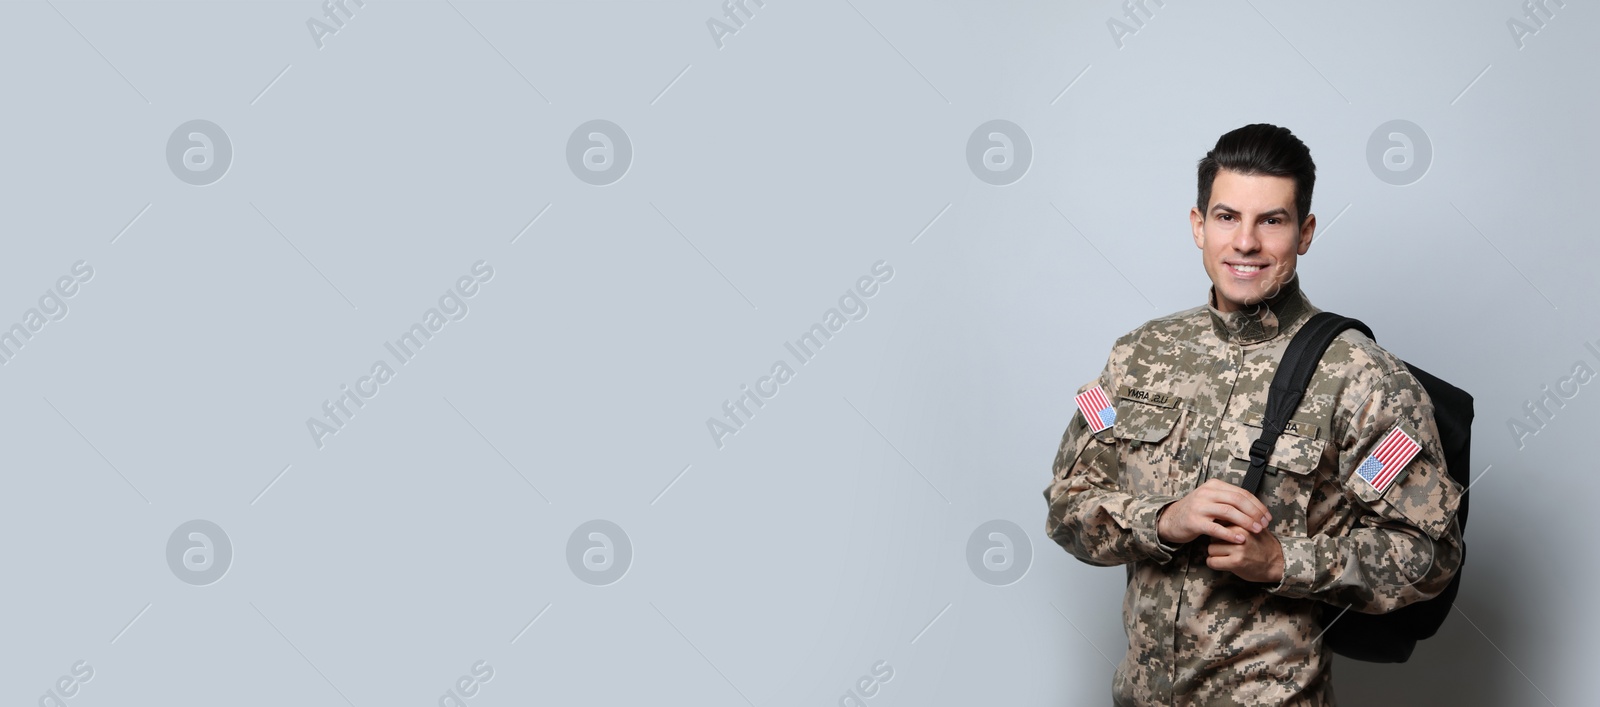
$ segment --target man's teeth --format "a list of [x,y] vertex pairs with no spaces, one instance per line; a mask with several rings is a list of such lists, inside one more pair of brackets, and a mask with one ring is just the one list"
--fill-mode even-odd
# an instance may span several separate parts
[[1230,267],[1241,272],[1254,272],[1259,270],[1264,266],[1258,265],[1247,265],[1235,264]]

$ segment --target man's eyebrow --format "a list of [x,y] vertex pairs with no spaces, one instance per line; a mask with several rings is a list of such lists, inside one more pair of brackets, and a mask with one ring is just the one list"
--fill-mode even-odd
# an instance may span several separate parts
[[[1286,208],[1281,207],[1260,213],[1260,217],[1271,217],[1275,216],[1282,217],[1288,217],[1289,213]],[[1213,212],[1222,211],[1230,213],[1240,213],[1237,209],[1220,202],[1211,208]]]

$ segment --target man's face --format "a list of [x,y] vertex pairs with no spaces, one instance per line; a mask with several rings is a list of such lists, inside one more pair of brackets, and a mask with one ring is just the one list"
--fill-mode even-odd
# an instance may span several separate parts
[[1191,222],[1195,243],[1202,251],[1204,267],[1214,286],[1217,310],[1229,312],[1251,307],[1276,294],[1294,275],[1297,257],[1308,251],[1315,228],[1315,216],[1307,215],[1299,228],[1295,224],[1294,181],[1288,177],[1257,175],[1248,176],[1226,170],[1219,170],[1213,183],[1208,213],[1191,206]]

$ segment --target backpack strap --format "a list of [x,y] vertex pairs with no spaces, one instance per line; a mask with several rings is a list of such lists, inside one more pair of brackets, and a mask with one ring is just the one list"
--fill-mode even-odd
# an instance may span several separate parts
[[1258,491],[1267,464],[1278,439],[1284,431],[1290,418],[1298,407],[1309,381],[1326,349],[1337,336],[1346,329],[1355,328],[1375,340],[1371,330],[1359,320],[1324,311],[1313,315],[1299,330],[1287,347],[1270,386],[1261,436],[1252,444],[1250,451],[1250,465],[1241,487],[1253,495]]

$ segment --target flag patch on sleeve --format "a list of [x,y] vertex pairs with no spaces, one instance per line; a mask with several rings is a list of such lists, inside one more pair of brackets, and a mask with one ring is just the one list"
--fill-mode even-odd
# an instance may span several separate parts
[[1098,433],[1112,426],[1115,422],[1116,414],[1103,390],[1098,385],[1076,396],[1076,404],[1094,433]]
[[1378,444],[1376,448],[1358,467],[1357,472],[1375,491],[1381,494],[1387,489],[1409,462],[1420,450],[1420,445],[1396,425]]

